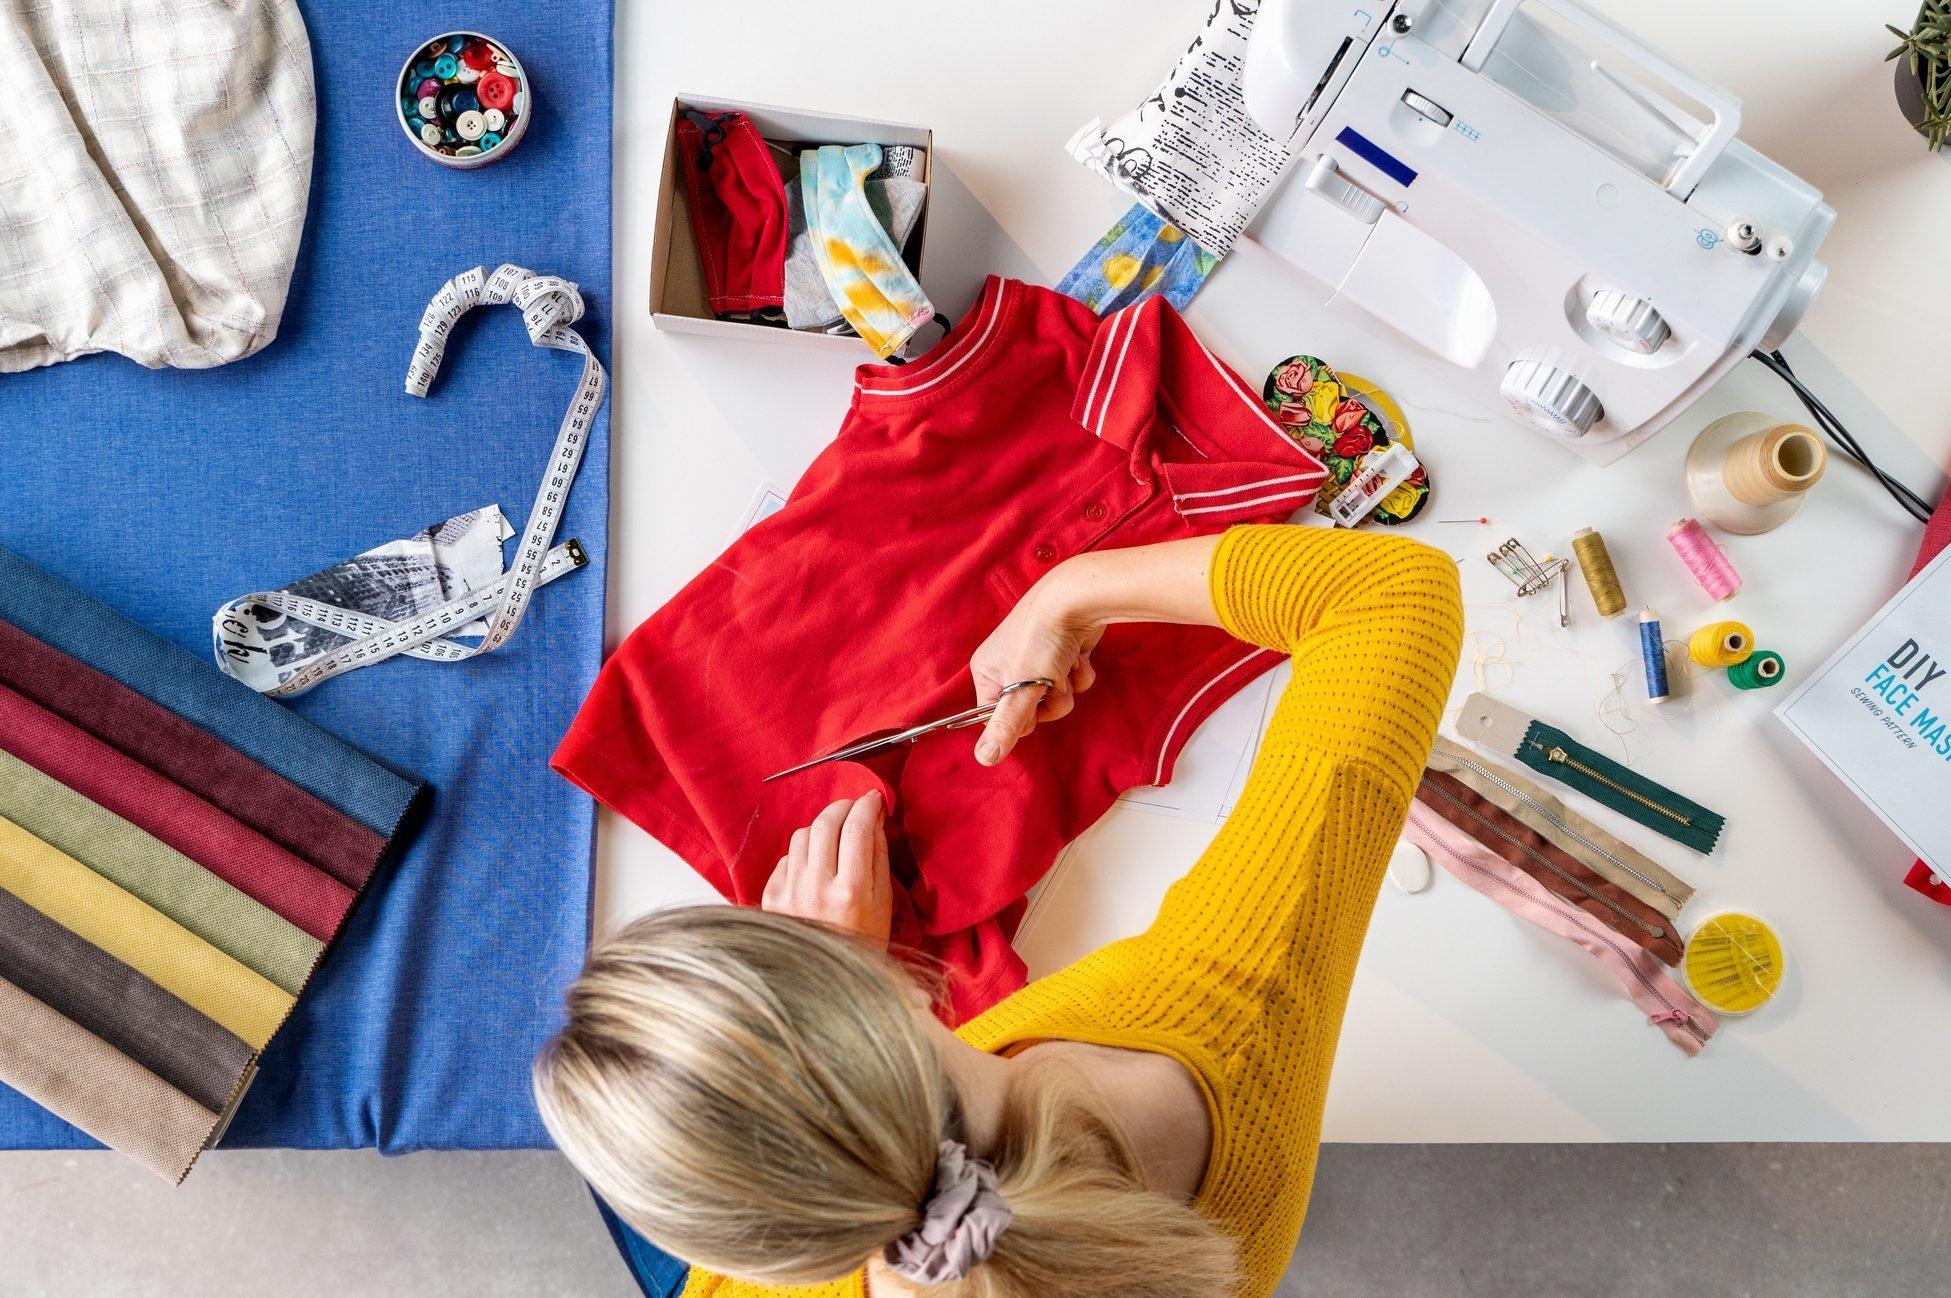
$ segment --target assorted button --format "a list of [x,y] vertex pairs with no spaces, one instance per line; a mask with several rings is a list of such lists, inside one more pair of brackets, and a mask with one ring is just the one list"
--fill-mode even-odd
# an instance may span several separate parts
[[402,125],[424,152],[449,165],[476,166],[511,148],[525,129],[529,103],[525,75],[513,55],[492,39],[475,33],[453,33],[420,48],[402,71],[398,101]]

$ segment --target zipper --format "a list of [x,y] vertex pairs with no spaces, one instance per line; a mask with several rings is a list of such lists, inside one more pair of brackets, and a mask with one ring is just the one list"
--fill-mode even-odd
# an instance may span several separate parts
[[1445,754],[1446,759],[1454,760],[1470,769],[1525,804],[1568,836],[1662,896],[1679,901],[1656,880],[1643,873],[1565,823],[1544,806],[1520,789],[1504,780],[1491,769],[1466,756]]
[[1604,785],[1656,813],[1667,817],[1690,829],[1693,824],[1692,819],[1668,808],[1638,792],[1628,788],[1569,755],[1564,748],[1555,745],[1549,748],[1534,740],[1526,739],[1527,746],[1544,753],[1550,762],[1564,765]]
[[1582,880],[1569,873],[1528,845],[1514,838],[1500,827],[1438,786],[1428,785],[1431,791],[1483,827],[1517,848],[1538,864],[1656,938],[1665,938],[1670,935],[1664,927],[1650,924]]
[[[1593,925],[1583,912],[1563,907],[1555,897],[1544,903],[1539,903],[1619,956],[1634,978],[1670,1014],[1682,1014],[1681,1024],[1703,1047],[1712,1036],[1696,1024],[1690,1011],[1672,1002],[1658,985],[1644,973],[1631,953],[1622,948],[1609,932]],[[1455,853],[1450,853],[1453,859],[1505,892],[1517,892],[1505,880],[1486,868]],[[1419,808],[1412,804],[1408,816],[1427,832],[1436,833],[1418,817]]]

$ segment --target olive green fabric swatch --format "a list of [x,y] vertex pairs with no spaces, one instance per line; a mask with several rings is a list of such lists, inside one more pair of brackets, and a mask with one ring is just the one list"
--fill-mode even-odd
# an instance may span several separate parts
[[298,995],[318,958],[323,944],[186,857],[111,812],[9,754],[0,751],[0,816],[58,851],[79,862],[289,994]]

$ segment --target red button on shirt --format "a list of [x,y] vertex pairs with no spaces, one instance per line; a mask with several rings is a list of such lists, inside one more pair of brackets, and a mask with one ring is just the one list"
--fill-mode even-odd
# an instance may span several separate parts
[[1125,788],[1168,781],[1174,757],[1200,720],[1278,658],[1207,627],[1114,625],[1093,655],[1099,681],[1063,722],[1038,729],[998,768],[976,764],[971,732],[942,733],[869,763],[831,763],[767,785],[762,778],[873,729],[937,717],[970,705],[969,655],[1053,560],[1088,549],[1134,546],[1287,517],[1310,501],[1327,475],[1277,428],[1254,393],[1209,353],[1163,299],[1151,299],[1100,322],[1085,306],[1048,290],[991,279],[979,308],[949,342],[907,368],[862,367],[844,425],[777,514],[754,527],[633,634],[608,663],[553,761],[558,770],[665,842],[734,902],[755,905],[791,834],[832,800],[880,787],[889,799],[890,854],[898,885],[895,939],[949,965],[952,1022],[970,1017],[1023,984],[1024,966],[1009,945],[1026,891]]

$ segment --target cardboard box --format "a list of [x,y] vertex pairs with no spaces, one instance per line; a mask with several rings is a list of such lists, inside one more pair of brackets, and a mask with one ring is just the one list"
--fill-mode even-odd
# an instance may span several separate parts
[[[798,331],[779,326],[717,320],[708,308],[702,267],[690,221],[686,189],[678,174],[680,158],[675,142],[675,126],[685,108],[706,112],[743,111],[765,139],[807,145],[870,143],[911,146],[926,150],[921,180],[930,183],[934,159],[932,131],[917,126],[682,93],[672,103],[655,220],[649,303],[654,324],[660,329],[858,352],[864,346],[858,338]],[[932,193],[925,198],[904,257],[920,278]]]

